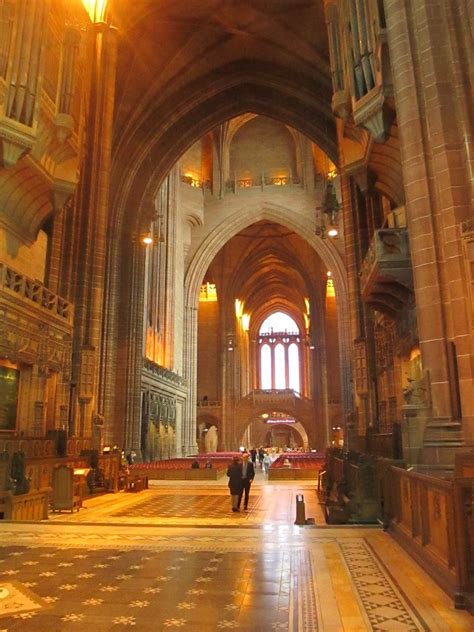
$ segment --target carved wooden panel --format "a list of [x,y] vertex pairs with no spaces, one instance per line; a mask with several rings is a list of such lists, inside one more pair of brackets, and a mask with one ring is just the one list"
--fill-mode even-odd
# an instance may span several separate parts
[[365,340],[357,340],[354,345],[354,367],[355,387],[358,395],[367,395],[368,391],[367,364],[367,357]]

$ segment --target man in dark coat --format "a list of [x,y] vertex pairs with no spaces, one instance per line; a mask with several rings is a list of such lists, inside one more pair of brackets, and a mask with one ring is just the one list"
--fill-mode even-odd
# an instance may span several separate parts
[[251,484],[255,476],[255,469],[253,463],[249,460],[249,456],[247,452],[242,455],[242,485],[240,493],[238,498],[238,502],[237,507],[240,508],[242,497],[244,494],[244,510],[246,511],[248,508],[249,495]]
[[227,470],[227,475],[229,479],[228,485],[230,490],[232,505],[232,512],[239,512],[238,504],[242,489],[242,463],[239,456],[234,456],[232,461]]

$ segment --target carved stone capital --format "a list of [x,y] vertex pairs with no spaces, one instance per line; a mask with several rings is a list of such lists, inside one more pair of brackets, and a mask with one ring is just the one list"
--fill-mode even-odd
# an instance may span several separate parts
[[351,112],[351,108],[350,97],[347,90],[340,90],[333,93],[331,106],[334,115],[341,119],[346,120]]
[[390,134],[390,130],[394,115],[386,104],[384,91],[382,86],[377,86],[353,104],[353,116],[355,124],[364,128],[370,133],[376,142],[382,143],[386,141]]
[[5,168],[13,167],[24,155],[30,151],[36,139],[36,136],[31,128],[29,128],[15,121],[11,120],[4,116],[0,121],[0,127],[1,165]]

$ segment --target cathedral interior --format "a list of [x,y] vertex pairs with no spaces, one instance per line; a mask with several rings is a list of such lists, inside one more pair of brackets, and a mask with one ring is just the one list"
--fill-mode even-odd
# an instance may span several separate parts
[[[474,630],[474,595],[474,5],[468,0],[13,0],[0,0],[0,632],[110,631],[133,627],[141,631],[286,630],[290,632]],[[268,472],[258,460],[247,512],[232,513],[225,470],[235,454],[259,446],[272,457]]]

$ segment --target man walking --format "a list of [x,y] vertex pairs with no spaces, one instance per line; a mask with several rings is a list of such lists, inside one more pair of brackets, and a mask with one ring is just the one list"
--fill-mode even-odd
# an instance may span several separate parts
[[242,488],[239,495],[237,508],[240,508],[242,497],[244,494],[244,508],[245,512],[248,508],[249,495],[251,484],[255,476],[255,469],[253,463],[249,460],[249,456],[247,452],[242,455]]

